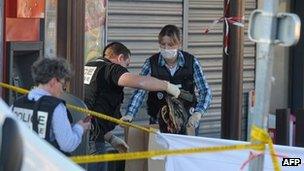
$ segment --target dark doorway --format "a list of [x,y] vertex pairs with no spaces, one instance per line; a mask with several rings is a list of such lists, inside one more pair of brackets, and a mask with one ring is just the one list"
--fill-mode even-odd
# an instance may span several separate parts
[[[33,81],[31,75],[31,71],[30,69],[32,64],[40,57],[42,57],[43,51],[43,43],[41,42],[8,42],[7,45],[7,55],[9,58],[9,65],[8,72],[9,84],[27,89],[29,89],[33,87],[34,86]],[[7,101],[10,105],[20,94],[10,91],[8,92]]]

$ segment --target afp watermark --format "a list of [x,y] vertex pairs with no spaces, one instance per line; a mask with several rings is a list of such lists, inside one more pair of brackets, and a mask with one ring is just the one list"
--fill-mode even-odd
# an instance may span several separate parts
[[282,162],[282,166],[298,166],[302,164],[301,159],[302,158],[283,158]]

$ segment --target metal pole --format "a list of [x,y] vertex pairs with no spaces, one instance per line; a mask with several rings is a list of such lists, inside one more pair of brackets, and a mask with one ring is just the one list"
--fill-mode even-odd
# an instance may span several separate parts
[[[229,25],[229,34],[228,55],[223,52],[223,67],[222,90],[222,108],[221,131],[221,137],[227,139],[232,139],[239,140],[241,137],[242,104],[243,82],[243,58],[244,36],[244,28],[232,25]],[[225,17],[236,16],[242,17],[244,14],[245,8],[243,0],[230,0],[230,6]],[[224,0],[225,7],[228,0]]]
[[182,41],[183,39],[183,44],[182,46],[184,51],[187,51],[188,49],[188,33],[189,17],[189,1],[185,0],[183,2],[183,30],[182,28],[183,33],[182,34],[183,38]]
[[[4,54],[3,50],[4,46],[3,44],[4,38],[3,29],[4,17],[5,19],[4,14],[4,1],[2,0],[0,0],[0,72],[1,70],[0,78],[0,82],[3,82],[3,73],[6,73],[4,72],[3,71],[3,58]],[[0,97],[2,97],[2,88],[0,88]]]
[[69,52],[68,53],[68,58],[75,69],[74,71],[75,77],[72,77],[70,86],[71,90],[71,94],[72,94],[81,99],[83,99],[84,95],[83,75],[84,65],[84,27],[85,21],[84,23],[85,17],[85,0],[71,0],[69,5],[71,5],[71,11],[70,16],[71,14],[70,22],[68,22],[68,33],[70,37],[68,37],[68,41],[70,42],[70,46],[68,48]]
[[[271,85],[273,66],[273,50],[274,42],[270,41],[269,42],[257,43],[257,50],[256,73],[256,83],[255,87],[256,97],[256,103],[252,119],[253,124],[266,129],[268,128],[267,121],[268,121],[269,103],[270,96],[271,90]],[[267,18],[261,27],[263,27],[263,34],[266,40],[275,40],[276,34],[277,21],[275,16],[278,10],[278,0],[264,0],[262,9],[267,16]],[[249,169],[254,171],[259,170],[263,170],[264,159],[264,155],[259,157],[251,162]]]
[[[57,29],[56,38],[56,54],[57,56],[66,58],[67,56],[69,42],[68,41],[68,31],[67,33],[69,21],[68,18],[70,11],[68,7],[69,2],[68,1],[64,1],[60,0],[58,1],[57,2],[57,16],[55,17],[56,23],[56,31]],[[60,15],[60,20],[59,18]]]

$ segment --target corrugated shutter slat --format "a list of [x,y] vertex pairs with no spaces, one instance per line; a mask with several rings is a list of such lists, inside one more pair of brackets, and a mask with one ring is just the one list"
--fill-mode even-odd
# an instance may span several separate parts
[[[109,0],[108,23],[108,42],[119,41],[125,44],[131,49],[132,55],[132,63],[129,69],[132,73],[139,73],[142,65],[146,59],[154,53],[158,51],[157,35],[162,27],[167,24],[172,24],[177,25],[180,29],[185,29],[188,34],[187,46],[188,51],[200,59],[205,74],[213,92],[213,100],[207,115],[202,120],[200,130],[200,135],[214,137],[220,137],[221,102],[222,64],[223,28],[223,24],[217,24],[212,31],[205,35],[202,34],[204,28],[210,25],[215,20],[223,16],[223,0],[189,0],[188,15],[188,28],[183,28],[183,0]],[[245,4],[246,8],[245,15],[245,37],[244,60],[243,87],[244,92],[254,88],[255,66],[255,44],[249,41],[247,37],[248,19],[251,11],[256,8],[256,0],[246,0]],[[136,118],[137,122],[142,123],[147,123],[146,106],[145,101]],[[132,92],[131,88],[125,88],[125,99],[122,112],[123,114]]]

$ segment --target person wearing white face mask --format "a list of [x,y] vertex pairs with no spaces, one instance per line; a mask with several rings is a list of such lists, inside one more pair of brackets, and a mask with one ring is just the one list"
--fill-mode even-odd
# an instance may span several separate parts
[[168,60],[173,59],[176,57],[177,53],[177,49],[165,49],[161,48],[160,52],[163,57]]
[[[189,53],[179,50],[181,43],[179,29],[173,25],[167,25],[163,27],[158,36],[158,40],[160,48],[160,52],[153,55],[144,62],[140,75],[150,75],[157,78],[166,80],[173,84],[177,85],[182,89],[188,91],[194,95],[196,90],[199,92],[195,102],[183,103],[188,113],[188,119],[187,126],[189,127],[196,128],[195,134],[198,135],[199,122],[201,118],[206,112],[211,102],[212,97],[211,90],[208,85],[204,76],[201,65],[198,59]],[[166,127],[166,125],[159,120],[159,116],[157,116],[162,106],[166,104],[165,97],[167,93],[162,91],[158,91],[156,92],[148,92],[147,108],[150,119],[150,124],[154,124],[159,122],[159,127]],[[125,115],[120,119],[131,122],[133,119],[143,101],[146,91],[144,90],[135,90],[132,96]],[[187,134],[183,131],[178,134]]]

